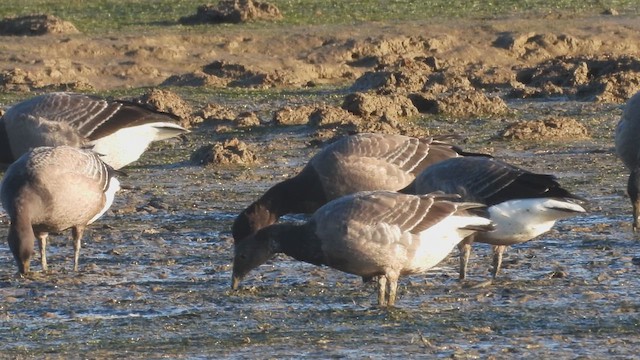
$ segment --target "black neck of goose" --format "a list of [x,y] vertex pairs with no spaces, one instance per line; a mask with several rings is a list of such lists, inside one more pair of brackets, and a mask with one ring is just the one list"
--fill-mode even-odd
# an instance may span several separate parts
[[320,180],[316,172],[310,166],[306,166],[303,171],[294,177],[283,181],[273,186],[259,199],[246,208],[235,220],[232,229],[232,233],[235,241],[239,241],[252,234],[262,228],[274,223],[283,215],[293,213],[312,213],[327,202]]
[[305,262],[316,265],[324,265],[324,257],[321,246],[321,241],[315,234],[315,224],[311,222],[303,225],[287,224],[280,224],[273,226],[274,230],[279,234],[273,238],[278,240],[276,240],[275,248],[276,252],[283,253],[296,259],[296,260]]
[[4,121],[0,118],[0,164],[4,164],[8,165],[14,161],[13,155],[10,148],[9,139],[5,126]]

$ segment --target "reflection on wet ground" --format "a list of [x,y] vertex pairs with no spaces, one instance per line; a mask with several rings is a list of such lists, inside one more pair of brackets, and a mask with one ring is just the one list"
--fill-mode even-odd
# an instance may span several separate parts
[[[15,277],[15,265],[6,244],[7,218],[0,214],[0,338],[0,350],[5,357],[125,357],[129,358],[266,357],[356,357],[383,358],[425,354],[432,357],[564,357],[632,357],[637,355],[640,299],[640,244],[630,232],[630,206],[624,191],[626,172],[613,154],[609,133],[618,114],[602,114],[591,140],[561,144],[485,143],[491,134],[480,126],[466,129],[467,134],[481,131],[464,146],[472,150],[492,151],[502,158],[535,171],[557,174],[562,184],[591,200],[588,216],[563,221],[539,239],[508,249],[500,278],[489,285],[490,247],[477,244],[472,255],[468,283],[457,282],[457,251],[427,275],[407,277],[402,281],[397,310],[374,309],[375,295],[372,285],[363,285],[358,277],[301,263],[279,256],[250,274],[239,292],[230,291],[232,241],[229,228],[236,214],[271,185],[296,172],[316,149],[306,146],[305,128],[274,128],[272,132],[239,134],[242,140],[261,150],[262,163],[252,167],[202,168],[186,163],[191,150],[215,136],[204,128],[195,132],[189,141],[156,145],[122,182],[129,187],[122,191],[112,209],[87,231],[80,258],[81,272],[72,273],[72,244],[63,236],[54,236],[48,251],[51,270],[22,280]],[[443,132],[461,125],[444,123]],[[284,220],[299,220],[298,215]]]

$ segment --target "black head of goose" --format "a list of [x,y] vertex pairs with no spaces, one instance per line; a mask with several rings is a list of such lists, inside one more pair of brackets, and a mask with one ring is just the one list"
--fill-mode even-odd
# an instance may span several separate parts
[[627,185],[627,191],[631,201],[633,209],[633,231],[637,232],[640,225],[640,91],[628,100],[624,110],[622,116],[617,125],[615,133],[615,147],[617,155],[623,162],[630,172]]
[[14,160],[32,148],[42,146],[57,146],[62,145],[91,147],[96,153],[103,155],[102,159],[111,166],[118,169],[138,159],[152,142],[177,136],[189,131],[178,124],[178,118],[170,114],[151,110],[139,104],[123,101],[110,101],[87,95],[58,92],[37,96],[18,103],[9,108],[0,121],[4,131],[4,139],[0,138],[6,145],[0,148],[0,160]]
[[483,204],[450,201],[451,197],[433,194],[418,196],[385,191],[355,193],[333,200],[316,211],[308,222],[302,225],[284,224],[275,224],[264,228],[235,245],[233,268],[232,288],[236,289],[248,272],[267,261],[276,253],[283,253],[302,261],[317,265],[325,265],[338,270],[367,278],[378,277],[378,302],[380,306],[393,306],[395,302],[398,276],[424,272],[436,265],[446,257],[459,241],[477,231],[487,231],[494,229]]
[[49,232],[60,232],[72,228],[74,243],[74,271],[78,270],[78,261],[82,235],[85,227],[95,221],[111,206],[116,192],[119,188],[119,182],[115,176],[117,171],[106,164],[93,151],[64,146],[57,147],[38,147],[24,154],[8,168],[0,185],[0,199],[11,220],[8,237],[8,243],[18,266],[19,273],[24,274],[30,272],[30,259],[34,250],[34,236],[39,240],[42,268],[47,271],[46,252],[46,241]]
[[430,165],[452,157],[471,155],[487,155],[467,153],[455,146],[431,138],[421,139],[402,135],[362,133],[344,137],[325,147],[312,158],[299,174],[275,185],[238,215],[232,227],[232,232],[235,242],[239,241],[261,228],[274,223],[283,215],[293,213],[311,213],[329,201],[345,195],[361,191],[384,190],[396,191],[410,184],[418,173]]
[[412,187],[417,194],[439,191],[460,195],[464,201],[471,201],[486,204],[492,220],[496,225],[495,231],[475,234],[461,243],[460,280],[465,278],[471,243],[475,241],[491,244],[494,248],[493,277],[497,276],[502,262],[502,255],[507,246],[528,241],[550,230],[557,220],[569,217],[586,212],[582,205],[586,201],[561,187],[553,175],[537,174],[492,158],[472,157],[466,157],[446,160],[426,169],[417,177]]

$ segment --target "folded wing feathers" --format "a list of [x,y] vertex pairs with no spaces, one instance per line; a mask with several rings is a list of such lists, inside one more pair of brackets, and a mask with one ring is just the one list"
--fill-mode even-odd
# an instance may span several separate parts
[[362,217],[366,223],[374,224],[385,223],[397,226],[404,232],[410,232],[416,234],[429,228],[448,216],[456,212],[459,206],[465,203],[458,203],[440,200],[438,196],[426,195],[417,197],[409,195],[398,196],[394,196],[383,193],[377,193],[366,197],[357,203],[357,211],[366,214]]
[[19,113],[13,114],[9,109],[8,114],[15,116],[26,113],[53,121],[64,121],[74,126],[81,135],[92,140],[107,136],[121,128],[149,123],[158,123],[162,122],[173,123],[179,123],[179,117],[174,115],[150,109],[141,104],[125,101],[109,101],[93,96],[78,94],[59,92],[36,97],[17,107]]

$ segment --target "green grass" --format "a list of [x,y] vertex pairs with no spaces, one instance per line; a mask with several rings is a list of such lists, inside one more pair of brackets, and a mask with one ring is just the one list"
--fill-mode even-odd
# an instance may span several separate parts
[[[640,3],[636,0],[500,0],[493,1],[481,0],[326,0],[265,0],[279,7],[285,18],[274,25],[337,24],[348,24],[366,21],[409,21],[439,18],[481,18],[514,15],[525,13],[542,14],[557,11],[579,14],[595,14],[612,7],[624,15],[640,15]],[[83,32],[88,34],[116,31],[140,31],[151,26],[164,27],[168,25],[179,26],[177,21],[180,17],[195,14],[197,7],[205,3],[216,3],[216,0],[58,0],[3,0],[0,10],[0,17],[38,13],[48,13],[72,22]],[[272,24],[260,23],[247,26],[275,26]]]

